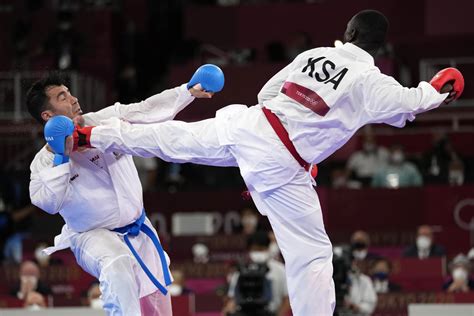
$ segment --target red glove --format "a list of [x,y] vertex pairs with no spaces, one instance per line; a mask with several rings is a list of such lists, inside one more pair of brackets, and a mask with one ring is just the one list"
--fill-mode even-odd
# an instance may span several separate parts
[[461,95],[463,91],[464,87],[464,80],[463,76],[459,70],[455,68],[449,67],[451,68],[446,68],[440,71],[431,79],[430,83],[439,93],[445,84],[450,83],[453,85],[453,91],[455,92],[454,99],[458,99]]
[[81,128],[80,126],[76,125],[72,136],[74,141],[73,151],[77,151],[79,147],[92,148],[91,144],[90,143],[91,132],[94,127],[95,126],[89,126],[83,127]]

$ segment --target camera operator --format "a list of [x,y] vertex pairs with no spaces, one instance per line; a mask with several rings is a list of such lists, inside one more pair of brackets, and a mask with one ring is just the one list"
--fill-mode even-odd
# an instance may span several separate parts
[[285,269],[283,264],[271,258],[269,251],[270,240],[267,232],[258,231],[248,237],[247,242],[247,248],[248,252],[247,263],[240,266],[239,271],[233,274],[230,281],[228,295],[229,298],[223,310],[224,314],[230,316],[247,316],[251,315],[274,316],[282,316],[287,315],[290,309],[287,286],[285,276]]

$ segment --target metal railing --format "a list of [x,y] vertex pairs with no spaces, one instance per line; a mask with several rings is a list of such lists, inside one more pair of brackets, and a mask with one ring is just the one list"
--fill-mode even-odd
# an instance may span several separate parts
[[[45,76],[47,72],[0,72],[0,119],[5,119],[19,121],[30,117],[27,111],[25,102],[26,94],[31,85],[37,80]],[[106,95],[106,91],[105,84],[99,80],[77,72],[69,72],[64,73],[70,92],[78,98],[84,112],[90,112],[105,107]]]

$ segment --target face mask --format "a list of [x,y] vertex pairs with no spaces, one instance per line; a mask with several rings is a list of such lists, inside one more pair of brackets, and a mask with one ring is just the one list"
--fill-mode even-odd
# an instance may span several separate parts
[[380,280],[382,281],[387,279],[388,277],[388,273],[384,272],[375,272],[375,274],[374,272],[372,276],[374,280],[375,279]]
[[266,251],[251,251],[249,254],[250,259],[255,263],[265,263],[269,258],[269,253]]
[[31,305],[30,305],[26,308],[29,310],[34,311],[41,310],[44,308],[37,304],[33,304]]
[[454,280],[461,281],[467,281],[468,276],[467,271],[463,268],[455,268],[452,273],[452,276]]
[[450,170],[449,173],[449,183],[452,185],[462,185],[464,181],[464,175],[462,171],[458,170]]
[[375,149],[375,144],[373,143],[367,142],[369,143],[364,143],[363,147],[366,152],[373,152]]
[[431,244],[431,239],[425,236],[421,236],[416,239],[417,248],[418,248],[422,250],[426,250],[430,248]]
[[366,258],[367,254],[367,250],[354,250],[352,253],[354,258],[358,260],[362,260]]
[[401,164],[404,160],[404,156],[402,152],[398,152],[398,151],[392,154],[391,158],[393,162],[393,163],[397,164]]
[[104,305],[102,300],[99,298],[95,298],[90,301],[90,306],[92,309],[96,309],[99,310],[103,309],[103,305]]
[[257,226],[258,220],[256,217],[252,216],[247,216],[242,219],[242,225],[246,226],[255,227]]
[[168,290],[171,296],[177,296],[181,295],[183,290],[181,286],[176,284],[171,284],[168,288]]
[[38,278],[34,276],[21,276],[20,278],[22,283],[28,283],[32,284],[32,290],[35,290],[37,287]]
[[381,280],[375,279],[373,283],[375,292],[378,293],[388,293],[389,291],[388,285],[388,281],[386,280]]

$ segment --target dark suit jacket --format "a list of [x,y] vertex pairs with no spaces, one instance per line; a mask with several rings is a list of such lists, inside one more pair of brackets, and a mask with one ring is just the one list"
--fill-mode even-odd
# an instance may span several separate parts
[[[432,257],[441,257],[446,255],[446,253],[444,247],[436,244],[433,244],[430,249],[429,255],[430,259]],[[407,257],[418,258],[418,250],[416,244],[413,244],[405,249],[403,253],[403,257]]]

